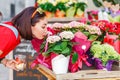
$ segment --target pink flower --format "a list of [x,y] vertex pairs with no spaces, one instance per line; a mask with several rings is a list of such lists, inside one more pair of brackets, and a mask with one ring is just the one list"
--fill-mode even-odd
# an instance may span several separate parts
[[56,29],[57,28],[58,29],[63,27],[64,25],[61,23],[55,23],[51,26]]
[[93,15],[97,15],[98,13],[98,11],[92,10],[91,12]]
[[85,40],[87,40],[87,36],[81,32],[80,31],[75,33],[75,37]]
[[81,26],[86,26],[84,25],[86,24],[75,21],[73,21],[67,24],[70,26],[72,26],[72,28],[79,28]]

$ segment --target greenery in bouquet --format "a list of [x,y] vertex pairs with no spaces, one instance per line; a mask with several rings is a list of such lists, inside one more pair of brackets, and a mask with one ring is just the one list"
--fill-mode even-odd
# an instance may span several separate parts
[[70,31],[65,31],[61,32],[55,35],[48,36],[46,40],[47,43],[48,41],[48,47],[47,51],[43,53],[43,55],[47,55],[46,56],[50,54],[52,52],[53,53],[60,54],[64,54],[62,55],[66,56],[70,55],[72,52],[72,48],[73,44],[71,40],[74,38],[74,34]]
[[120,60],[120,56],[118,52],[117,53],[113,46],[110,45],[106,43],[104,44],[100,44],[102,43],[98,41],[94,41],[91,46],[90,51],[94,57],[94,58],[98,58],[103,62],[101,63],[105,66],[109,60],[116,60],[116,61]]

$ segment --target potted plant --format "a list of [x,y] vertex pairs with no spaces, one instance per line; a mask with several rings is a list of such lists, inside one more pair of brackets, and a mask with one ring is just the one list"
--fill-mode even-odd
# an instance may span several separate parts
[[66,9],[65,3],[61,2],[57,3],[55,7],[56,9],[55,13],[55,17],[61,17],[59,18],[64,17],[65,17],[65,13]]
[[55,7],[52,3],[48,2],[46,2],[41,4],[38,6],[42,8],[40,9],[43,9],[45,12],[47,18],[49,18],[53,17],[54,14],[53,14],[55,11]]
[[83,2],[79,2],[75,4],[76,8],[75,18],[76,17],[83,18],[84,17],[84,13],[85,9],[87,6],[87,4]]
[[84,16],[84,12],[86,7],[87,7],[87,4],[83,2],[78,2],[76,3],[68,4],[69,6],[66,11],[66,16],[69,17],[77,17],[78,18],[79,17],[80,18]]
[[44,51],[44,55],[50,55],[48,54],[53,53],[57,54],[57,56],[53,58],[51,62],[52,62],[52,66],[53,72],[57,73],[55,74],[60,74],[67,73],[68,69],[68,67],[70,55],[72,52],[72,44],[71,40],[74,38],[74,34],[70,31],[65,31],[61,32],[57,35],[53,35],[48,37],[47,39],[48,45],[48,49],[45,53]]

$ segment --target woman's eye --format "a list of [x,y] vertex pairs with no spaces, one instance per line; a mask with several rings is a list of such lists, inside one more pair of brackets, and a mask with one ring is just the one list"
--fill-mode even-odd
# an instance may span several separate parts
[[46,26],[42,26],[43,30],[45,27]]
[[46,25],[45,23],[42,27],[43,29],[46,28],[47,23]]

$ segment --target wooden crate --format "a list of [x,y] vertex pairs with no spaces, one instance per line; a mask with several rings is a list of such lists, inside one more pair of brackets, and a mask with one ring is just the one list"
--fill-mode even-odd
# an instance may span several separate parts
[[120,80],[120,65],[119,67],[117,63],[117,68],[115,63],[114,69],[115,68],[119,69],[118,70],[112,71],[98,70],[82,70],[74,73],[60,74],[56,75],[52,72],[53,71],[40,64],[38,68],[37,69],[45,76],[50,80]]

